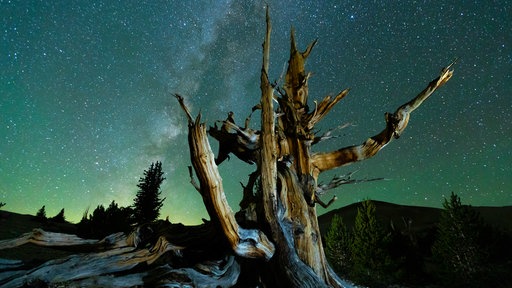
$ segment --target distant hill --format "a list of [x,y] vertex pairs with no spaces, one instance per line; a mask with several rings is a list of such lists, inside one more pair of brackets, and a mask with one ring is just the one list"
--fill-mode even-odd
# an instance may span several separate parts
[[[412,231],[424,231],[435,228],[440,216],[442,209],[429,207],[411,206],[401,205],[385,202],[372,200],[376,207],[377,218],[383,223],[392,223],[396,228],[400,229],[405,226],[404,221],[410,221],[410,226]],[[496,227],[509,234],[512,235],[512,206],[506,206],[502,207],[472,207],[480,213],[485,222]],[[326,234],[330,226],[333,215],[338,214],[342,216],[344,224],[352,228],[357,213],[357,209],[361,203],[355,203],[344,207],[334,210],[324,214],[319,217],[319,224],[322,235]]]
[[[392,223],[398,228],[404,228],[404,221],[411,221],[411,230],[416,231],[434,228],[439,219],[442,209],[437,208],[401,205],[385,202],[372,200],[376,206],[376,211],[378,219],[383,223]],[[0,210],[0,240],[14,238],[35,228],[42,228],[48,231],[75,234],[77,230],[75,224],[67,223],[38,222],[36,217],[32,215],[26,215]],[[494,207],[488,207],[472,207],[478,211],[486,222],[512,235],[512,206]],[[351,228],[353,224],[357,213],[357,209],[360,203],[356,203],[334,210],[319,216],[319,223],[320,229],[323,235],[327,232],[334,214],[340,214],[343,218],[344,223]]]
[[[75,224],[67,223],[57,223],[49,221],[40,222],[38,218],[32,215],[26,215],[0,210],[0,240],[17,238],[25,233],[30,232],[35,228],[41,228],[47,231],[71,234],[76,234],[77,229]],[[28,261],[35,263],[43,263],[49,260],[61,258],[69,255],[72,253],[65,251],[49,247],[42,247],[31,244],[27,244],[22,246],[10,249],[0,250],[0,258],[21,260]]]
[[19,214],[17,213],[0,210],[0,239],[6,239],[15,238],[23,234],[31,231],[35,228],[41,228],[47,231],[58,232],[62,233],[75,234],[77,230],[76,225],[68,222],[64,223],[59,223],[53,222],[49,220],[44,222],[39,221],[37,217],[32,215]]
[[[414,275],[408,281],[412,281],[413,287],[439,287],[429,285],[434,281],[432,275],[436,275],[436,268],[429,256],[435,236],[435,229],[443,209],[401,205],[378,201],[373,201],[376,207],[377,219],[386,225],[392,225],[398,230],[403,232],[405,227],[409,226],[417,244],[414,248],[413,258],[406,258],[413,262],[407,262],[410,268],[408,271]],[[24,215],[0,210],[0,240],[16,238],[36,228],[41,228],[48,231],[72,234],[76,234],[78,230],[76,224],[68,223],[57,223],[50,221],[41,222],[37,217],[30,215]],[[62,259],[77,252],[74,248],[58,247],[44,247],[31,244],[26,244],[15,248],[0,250],[0,258],[21,260],[29,267],[34,267],[54,259]],[[504,207],[474,207],[487,223],[512,235],[512,206]],[[353,226],[360,203],[355,203],[319,216],[319,224],[322,235],[326,235],[334,214],[342,215],[345,225]],[[504,277],[500,275],[509,275],[510,265],[509,255],[511,255],[509,238],[505,238],[504,242],[490,243],[499,248],[498,253],[506,258],[506,262],[499,262],[503,259],[494,260],[493,268],[498,278],[497,283],[503,279],[508,282],[509,276]],[[179,224],[173,224],[175,228],[183,233],[183,227],[179,227]],[[494,284],[486,287],[499,287]],[[405,247],[411,251],[406,245],[397,247]],[[512,286],[498,286],[502,287],[512,287]],[[404,286],[392,286],[396,287],[406,287]]]

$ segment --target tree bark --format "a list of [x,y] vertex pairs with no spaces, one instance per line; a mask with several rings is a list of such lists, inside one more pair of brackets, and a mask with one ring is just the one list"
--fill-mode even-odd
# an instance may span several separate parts
[[[74,254],[65,259],[53,260],[35,267],[16,261],[0,261],[0,286],[5,287],[18,287],[34,281],[42,281],[47,284],[93,285],[116,287],[125,287],[147,285],[153,286],[234,287],[352,287],[349,283],[339,278],[328,265],[324,252],[315,204],[326,206],[333,202],[335,197],[327,205],[318,197],[326,191],[342,184],[376,180],[353,180],[351,174],[336,178],[326,185],[316,183],[321,172],[373,157],[394,138],[398,138],[407,126],[411,113],[452,77],[451,64],[421,92],[409,102],[401,106],[393,113],[385,113],[386,126],[383,131],[359,145],[342,148],[331,152],[312,152],[312,146],[331,135],[315,135],[314,128],[348,92],[347,88],[333,98],[329,95],[309,108],[308,73],[305,69],[305,63],[316,43],[316,39],[301,53],[297,48],[294,31],[291,32],[290,55],[284,86],[278,87],[269,81],[271,21],[267,10],[261,74],[261,99],[252,112],[261,109],[260,131],[248,127],[249,116],[244,126],[237,125],[231,112],[220,128],[215,125],[207,131],[200,114],[195,119],[180,95],[176,97],[187,118],[190,156],[197,183],[190,167],[191,183],[201,195],[210,219],[200,226],[187,227],[161,221],[147,226],[139,226],[131,235],[115,234],[100,241],[81,239],[75,236],[36,230],[17,239],[0,241],[0,250],[27,244],[63,247]],[[227,201],[218,167],[231,154],[250,164],[256,164],[256,168],[243,188],[243,198],[236,216]],[[219,142],[219,152],[215,158],[208,140],[208,134]]]
[[[236,125],[231,114],[224,123],[237,132],[232,134],[226,129],[210,129],[215,139],[230,139],[231,143],[243,143],[250,138],[247,134],[254,135],[253,140],[259,143],[222,151],[226,156],[230,152],[237,156],[242,155],[241,159],[246,162],[258,164],[257,171],[261,184],[261,194],[250,195],[245,187],[242,209],[256,206],[249,212],[241,215],[252,215],[240,222],[258,222],[251,224],[270,236],[277,250],[262,273],[268,282],[291,287],[342,287],[343,283],[331,270],[326,260],[319,231],[315,203],[327,206],[319,197],[319,193],[342,184],[359,182],[351,179],[334,179],[331,184],[318,187],[317,180],[320,173],[341,166],[372,157],[389,143],[392,138],[398,138],[407,125],[411,113],[437,89],[449,80],[452,75],[451,64],[414,99],[398,108],[394,114],[386,113],[386,127],[381,133],[369,139],[362,145],[344,148],[326,153],[312,153],[311,148],[319,140],[313,131],[316,124],[349,92],[347,88],[333,98],[327,96],[310,111],[308,104],[308,84],[309,74],[305,70],[305,63],[316,42],[309,44],[303,53],[296,48],[294,32],[291,33],[291,46],[289,63],[283,88],[273,87],[268,78],[269,49],[271,24],[267,13],[267,27],[265,40],[263,44],[263,62],[261,76],[261,101],[257,107],[261,109],[261,133],[254,131],[246,134],[247,125],[243,128]],[[276,110],[273,105],[274,98],[279,105]]]
[[270,259],[274,252],[274,247],[273,243],[269,241],[265,234],[258,230],[254,229],[244,229],[239,226],[232,210],[228,203],[223,190],[222,179],[218,171],[214,156],[208,140],[205,125],[200,123],[200,115],[193,121],[190,113],[181,96],[176,95],[180,104],[187,114],[189,131],[189,143],[191,160],[195,171],[199,179],[199,191],[203,198],[204,204],[213,223],[219,226],[233,250],[239,256],[253,258],[261,258]]
[[441,70],[440,76],[431,81],[426,88],[410,101],[399,107],[393,114],[385,113],[386,126],[382,132],[366,140],[363,144],[339,149],[335,151],[324,153],[317,153],[312,156],[312,161],[315,168],[314,174],[317,175],[322,172],[346,165],[372,157],[389,143],[393,138],[398,139],[407,126],[411,113],[416,109],[440,87],[446,83],[453,76],[453,70],[449,70],[456,62],[452,62],[451,64]]

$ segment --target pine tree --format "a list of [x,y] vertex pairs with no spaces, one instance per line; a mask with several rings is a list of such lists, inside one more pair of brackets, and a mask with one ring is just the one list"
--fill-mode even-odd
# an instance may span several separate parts
[[330,227],[328,231],[325,239],[326,247],[326,255],[330,263],[335,271],[341,275],[347,276],[350,270],[352,263],[350,252],[350,248],[352,244],[352,236],[347,227],[343,222],[343,218],[339,215],[335,214],[332,219]]
[[135,221],[139,224],[153,221],[157,219],[160,214],[159,210],[162,206],[165,198],[161,199],[160,197],[161,193],[160,188],[161,183],[165,180],[161,167],[162,163],[157,161],[156,163],[152,163],[149,169],[144,171],[144,177],[139,179],[137,186],[139,189],[134,200],[134,215]]
[[50,219],[51,221],[60,223],[64,223],[66,222],[64,214],[64,207],[58,214]]
[[[106,217],[106,213],[105,209],[103,205],[98,205],[96,209],[93,212],[91,216],[91,221],[93,224],[93,226],[99,228],[100,231],[103,231],[106,225],[107,226],[108,225]],[[112,226],[115,223],[111,223]]]
[[131,225],[133,222],[133,216],[132,218],[133,210],[129,207],[121,207],[113,200],[107,208],[102,205],[98,205],[96,209],[89,216],[89,208],[85,211],[81,220],[78,224],[78,231],[79,235],[85,238],[91,238],[100,239],[117,232],[127,232],[131,230]]
[[353,265],[350,271],[350,278],[357,283],[368,285],[372,287],[379,287],[386,284],[392,280],[390,272],[392,263],[391,258],[387,249],[389,244],[389,239],[382,228],[377,221],[376,216],[376,208],[374,203],[369,200],[364,200],[358,210],[353,231],[353,240],[351,248],[351,253]]
[[485,263],[486,253],[483,243],[480,243],[481,237],[480,233],[485,230],[483,220],[479,214],[470,205],[462,205],[460,197],[452,192],[449,200],[445,199],[443,204],[444,208],[438,226],[438,235],[433,245],[432,250],[433,257],[439,268],[439,274],[441,282],[452,287],[458,287],[479,286],[477,279],[481,274],[483,265]]
[[91,222],[89,212],[89,206],[84,212],[80,221],[77,225],[77,235],[83,238],[94,238],[92,237],[91,228]]
[[45,207],[43,204],[42,208],[40,208],[36,214],[37,220],[43,222],[47,220],[46,211],[45,212]]
[[105,210],[105,214],[107,226],[107,231],[111,233],[118,232],[126,232],[130,230],[133,223],[133,217],[132,219],[133,210],[129,207],[121,207],[113,200],[110,204]]

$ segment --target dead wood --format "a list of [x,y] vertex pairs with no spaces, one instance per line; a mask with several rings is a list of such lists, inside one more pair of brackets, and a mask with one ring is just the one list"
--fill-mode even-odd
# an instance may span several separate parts
[[393,113],[385,113],[386,126],[382,132],[366,140],[363,144],[344,148],[331,152],[312,154],[312,161],[315,168],[315,175],[325,171],[367,159],[374,156],[394,138],[398,139],[407,126],[411,113],[417,108],[440,87],[446,83],[453,75],[452,67],[454,63],[454,62],[441,70],[440,76],[431,81],[424,90],[419,93],[415,98],[401,106]]
[[[38,229],[14,239],[0,241],[0,250],[30,244],[47,247],[54,247],[77,253],[61,259],[55,259],[34,267],[27,261],[0,259],[0,287],[18,287],[40,283],[73,287],[133,287],[137,286],[168,287],[167,285],[191,285],[195,287],[232,287],[238,278],[240,267],[235,259],[223,245],[220,237],[212,225],[186,226],[161,221],[147,226],[140,226],[128,235],[117,233],[100,240],[83,239],[73,235],[43,231]],[[168,241],[185,245],[172,244]]]
[[[308,84],[310,73],[305,70],[305,64],[317,41],[311,42],[302,53],[297,48],[295,34],[292,29],[290,43],[290,54],[283,87],[269,81],[271,20],[267,9],[260,82],[261,99],[253,108],[252,112],[261,110],[261,125],[259,130],[249,128],[250,115],[242,126],[236,124],[234,114],[230,112],[219,128],[216,124],[207,131],[200,114],[194,118],[183,97],[176,94],[178,102],[185,114],[188,124],[188,141],[192,165],[189,169],[192,187],[199,192],[210,218],[202,225],[190,227],[162,221],[138,227],[130,234],[114,234],[102,240],[89,240],[70,235],[35,230],[16,239],[0,241],[0,250],[28,244],[66,248],[78,253],[65,258],[53,260],[36,267],[22,262],[0,260],[0,286],[5,287],[17,287],[39,281],[47,285],[121,287],[149,286],[154,287],[300,287],[352,287],[334,273],[325,257],[317,216],[316,203],[326,208],[336,199],[335,195],[325,204],[319,196],[340,185],[381,179],[352,179],[350,174],[334,178],[327,184],[318,184],[318,177],[322,172],[372,157],[394,139],[399,138],[408,124],[411,113],[453,76],[452,64],[448,65],[418,96],[401,106],[393,113],[385,113],[386,126],[383,131],[360,144],[328,152],[312,152],[312,145],[333,137],[330,130],[322,135],[315,135],[315,126],[349,93],[347,88],[334,97],[328,96],[310,106]],[[256,168],[243,188],[243,198],[240,204],[241,210],[235,214],[227,202],[218,165],[224,164],[231,154],[249,164],[256,164]],[[220,142],[217,157],[213,154],[207,135]]]
[[218,225],[223,232],[235,253],[240,256],[252,258],[264,258],[268,259],[274,254],[274,246],[263,232],[255,229],[247,229],[240,227],[235,218],[234,214],[229,205],[223,190],[222,179],[218,171],[213,152],[211,150],[206,131],[205,125],[200,122],[200,114],[193,123],[188,109],[184,103],[183,98],[177,96],[181,106],[187,114],[189,121],[189,143],[191,159],[194,169],[199,180],[199,188],[206,208],[214,225]]

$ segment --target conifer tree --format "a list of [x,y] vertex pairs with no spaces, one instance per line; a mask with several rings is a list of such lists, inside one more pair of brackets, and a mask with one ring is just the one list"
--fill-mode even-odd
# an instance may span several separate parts
[[87,208],[82,215],[82,217],[80,221],[77,225],[77,235],[83,238],[92,238],[91,235],[91,224],[92,222],[90,218],[91,218],[89,214],[89,207],[87,207]]
[[445,199],[443,205],[444,206],[438,226],[438,234],[432,248],[433,257],[439,268],[440,281],[451,287],[467,287],[471,284],[476,284],[486,257],[485,246],[480,244],[482,238],[480,234],[484,229],[485,224],[478,212],[468,205],[462,205],[460,197],[452,192],[449,200]]
[[107,208],[102,205],[98,205],[96,209],[89,216],[89,208],[85,211],[81,220],[78,224],[78,232],[82,237],[100,239],[117,232],[127,232],[132,229],[131,225],[133,222],[133,209],[130,207],[121,207],[113,200]]
[[139,189],[134,200],[134,218],[137,223],[140,224],[156,220],[160,214],[159,210],[162,206],[165,198],[161,198],[160,184],[166,179],[163,176],[164,172],[162,172],[161,162],[157,161],[156,163],[152,163],[149,169],[144,171],[144,177],[140,178],[137,186]]
[[60,223],[64,223],[66,222],[64,214],[64,207],[57,215],[51,218],[51,221]]
[[47,219],[45,208],[45,205],[43,205],[38,211],[36,214],[37,219],[40,221],[46,221]]
[[347,227],[343,222],[343,218],[339,215],[335,214],[332,219],[331,225],[328,231],[325,239],[326,245],[326,255],[330,263],[336,272],[343,276],[347,276],[350,270],[352,263],[350,252],[350,248],[352,244],[352,236]]
[[392,263],[391,258],[386,247],[389,245],[389,239],[382,228],[377,221],[376,216],[376,206],[371,200],[364,200],[358,210],[353,231],[353,240],[351,249],[351,253],[353,265],[350,274],[351,279],[357,283],[368,285],[372,287],[378,287],[390,281],[389,269]]
[[[113,200],[110,204],[105,210],[105,214],[107,226],[111,226],[106,230],[112,233],[121,231],[126,232],[130,230],[133,223],[133,211],[131,207],[121,207]],[[113,223],[115,223],[115,227],[111,227]]]

